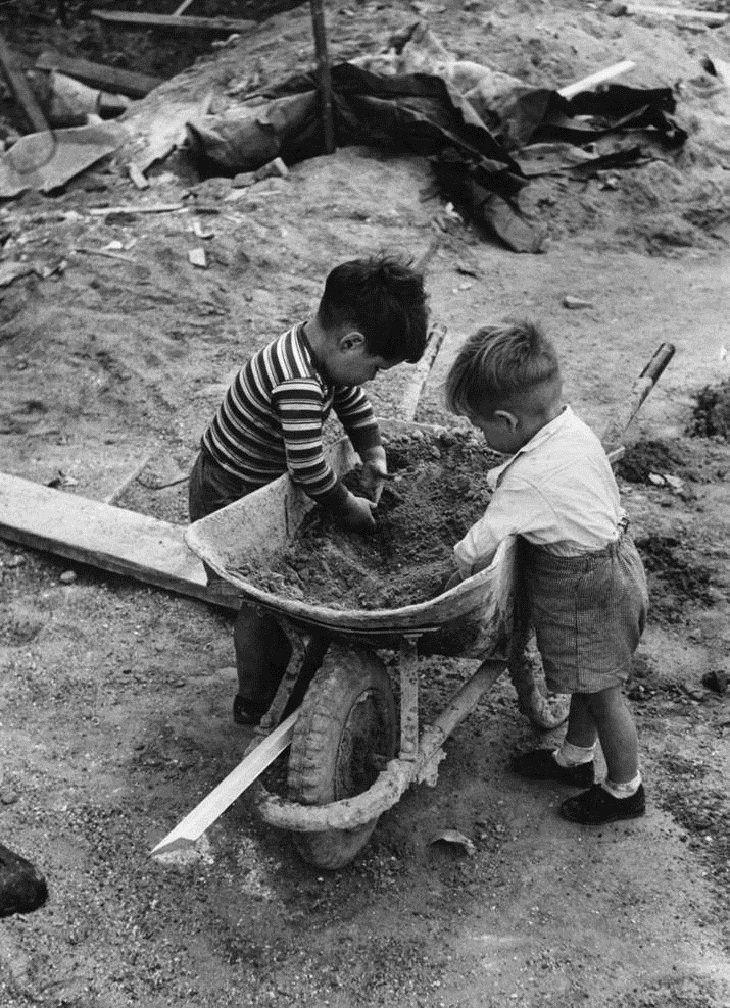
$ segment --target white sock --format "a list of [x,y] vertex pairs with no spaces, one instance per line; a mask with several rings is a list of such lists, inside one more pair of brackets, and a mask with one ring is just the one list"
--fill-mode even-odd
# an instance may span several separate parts
[[561,747],[553,752],[553,757],[558,765],[565,767],[571,767],[587,763],[594,759],[594,755],[595,743],[589,747],[580,747],[566,741],[564,741]]
[[638,772],[630,781],[623,783],[615,783],[606,777],[602,784],[603,789],[617,799],[625,799],[634,795],[641,784],[641,774]]

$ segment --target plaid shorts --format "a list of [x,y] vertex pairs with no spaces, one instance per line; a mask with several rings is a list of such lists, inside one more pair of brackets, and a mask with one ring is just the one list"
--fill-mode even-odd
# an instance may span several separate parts
[[615,542],[600,550],[577,556],[557,556],[532,544],[526,543],[524,575],[529,599],[531,620],[536,632],[538,647],[542,657],[547,687],[550,691],[560,693],[594,693],[624,683],[630,671],[631,661],[644,629],[648,604],[648,597],[644,569],[632,538],[624,528]]

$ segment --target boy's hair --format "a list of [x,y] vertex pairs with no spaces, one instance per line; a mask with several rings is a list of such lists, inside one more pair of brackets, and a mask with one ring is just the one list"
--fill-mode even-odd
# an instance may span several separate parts
[[393,361],[415,362],[420,359],[426,346],[428,310],[422,274],[412,269],[409,262],[385,254],[348,261],[334,268],[328,275],[318,312],[320,322],[325,330],[331,330],[341,325],[351,325],[364,336],[368,353]]
[[[521,319],[507,324],[483,327],[467,339],[457,355],[446,379],[446,402],[449,409],[457,415],[485,415],[497,409],[513,406],[527,395],[546,389],[549,383],[560,382],[560,368],[553,345],[537,324]],[[529,411],[539,413],[543,409],[543,396],[535,395]]]

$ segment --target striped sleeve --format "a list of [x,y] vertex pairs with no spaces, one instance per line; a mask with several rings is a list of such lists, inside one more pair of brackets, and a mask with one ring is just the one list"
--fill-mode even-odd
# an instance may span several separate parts
[[336,476],[325,455],[322,437],[324,410],[324,396],[322,388],[318,381],[312,378],[294,378],[283,382],[273,389],[271,401],[276,415],[280,423],[286,456],[287,468],[293,481],[299,485],[309,497],[329,507],[336,507],[345,501],[347,491]]
[[359,386],[337,386],[334,390],[333,407],[345,430],[355,450],[359,454],[371,447],[382,444],[379,429],[370,400]]

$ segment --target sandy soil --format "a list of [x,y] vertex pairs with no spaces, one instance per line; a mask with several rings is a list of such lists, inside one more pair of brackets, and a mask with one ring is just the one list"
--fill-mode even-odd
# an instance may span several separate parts
[[[501,459],[471,432],[426,430],[385,439],[390,480],[384,485],[375,511],[376,523],[372,533],[355,535],[342,530],[328,513],[315,509],[306,516],[293,541],[265,565],[251,563],[250,557],[244,557],[244,565],[231,569],[250,583],[286,598],[296,598],[337,609],[392,609],[436,598],[454,570],[452,547],[482,515],[491,493],[486,472]],[[358,467],[345,475],[344,484],[356,495],[365,496]]]
[[[420,13],[456,55],[487,62],[528,82],[563,84],[628,55],[637,60],[630,83],[678,85],[679,115],[691,137],[681,157],[617,173],[616,189],[572,183],[525,196],[552,236],[544,256],[516,256],[484,240],[428,196],[431,178],[424,161],[350,149],[293,167],[289,179],[253,187],[240,202],[225,202],[228,180],[199,181],[180,156],[157,167],[149,200],[171,201],[190,191],[213,212],[196,215],[208,230],[206,271],[188,264],[194,214],[93,216],[90,207],[141,201],[119,172],[102,164],[54,199],[29,196],[0,208],[6,260],[27,256],[40,270],[4,289],[0,303],[0,458],[1,470],[105,500],[148,460],[119,503],[176,521],[185,521],[183,480],[203,428],[239,360],[312,309],[331,265],[381,246],[419,253],[438,232],[443,242],[428,274],[433,312],[450,330],[425,391],[417,419],[446,421],[440,387],[459,340],[477,325],[515,312],[540,317],[564,356],[569,399],[599,433],[651,352],[665,339],[676,343],[676,356],[631,433],[635,440],[662,442],[637,453],[683,484],[655,485],[634,468],[622,477],[625,504],[647,560],[654,608],[629,689],[639,726],[649,807],[646,818],[598,830],[571,826],[555,814],[563,789],[522,781],[508,770],[510,752],[547,743],[516,710],[512,688],[502,680],[449,741],[437,787],[413,790],[380,822],[370,845],[350,867],[324,875],[299,862],[288,837],[262,824],[245,796],[216,823],[187,861],[163,865],[146,853],[240,758],[248,738],[229,718],[234,680],[229,616],[204,605],[78,566],[72,584],[60,580],[68,562],[0,541],[0,759],[0,839],[43,869],[52,895],[45,909],[6,920],[0,932],[0,1004],[104,1008],[235,1005],[564,1006],[719,1008],[730,1004],[728,885],[728,697],[701,684],[706,673],[727,668],[730,582],[727,442],[687,436],[698,391],[727,379],[727,91],[699,65],[704,53],[729,61],[728,29],[706,30],[643,17],[610,18],[602,4],[450,1],[441,5],[363,4],[330,12],[334,55],[361,52]],[[307,10],[285,14],[250,39],[212,53],[163,93],[212,85],[221,108],[252,67],[275,80],[310,58]],[[423,718],[433,717],[473,665],[469,662],[432,658],[422,662]],[[381,414],[394,412],[411,372],[404,367],[377,380],[372,395]],[[429,840],[450,827],[474,841],[474,856]],[[135,67],[133,36],[113,41]],[[592,301],[591,308],[567,310],[566,293]],[[127,260],[94,255],[114,240]],[[82,25],[75,51],[89,54]]]

